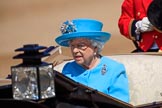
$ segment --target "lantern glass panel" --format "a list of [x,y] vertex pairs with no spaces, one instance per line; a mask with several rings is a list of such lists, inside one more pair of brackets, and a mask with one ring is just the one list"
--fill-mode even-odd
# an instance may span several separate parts
[[37,71],[36,67],[12,67],[12,81],[13,93],[13,97],[16,99],[24,99],[24,98],[28,99],[32,99],[37,100],[39,98],[38,95],[38,88],[37,75]]
[[42,99],[53,97],[55,96],[55,92],[54,77],[52,65],[48,65],[46,66],[40,66],[39,69],[40,83],[41,98]]

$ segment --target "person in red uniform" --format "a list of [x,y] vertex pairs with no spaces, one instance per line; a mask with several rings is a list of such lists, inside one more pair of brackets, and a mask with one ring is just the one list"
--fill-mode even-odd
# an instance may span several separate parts
[[[147,13],[148,8],[152,2],[154,0],[124,0],[121,7],[121,14],[118,21],[118,26],[121,34],[127,38],[133,41],[138,49],[135,50],[131,52],[161,52],[162,48],[162,32],[157,31],[159,30],[154,29],[154,27],[150,22],[148,18]],[[154,14],[153,12],[152,14]]]

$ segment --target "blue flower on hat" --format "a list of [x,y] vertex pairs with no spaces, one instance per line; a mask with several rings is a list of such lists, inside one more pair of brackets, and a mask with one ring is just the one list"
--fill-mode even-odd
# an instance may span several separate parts
[[69,21],[64,22],[61,27],[60,30],[62,34],[74,32],[76,32],[76,28],[73,22],[68,20]]

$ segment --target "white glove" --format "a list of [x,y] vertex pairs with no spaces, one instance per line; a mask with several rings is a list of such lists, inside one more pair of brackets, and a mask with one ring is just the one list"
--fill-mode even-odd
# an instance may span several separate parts
[[153,26],[150,22],[147,17],[145,17],[141,20],[136,22],[135,27],[136,25],[136,33],[139,34],[140,32],[144,32],[153,31]]

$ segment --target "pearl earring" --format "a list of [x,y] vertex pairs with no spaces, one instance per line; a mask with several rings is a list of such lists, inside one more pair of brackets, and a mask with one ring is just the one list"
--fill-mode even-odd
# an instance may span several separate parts
[[95,57],[96,56],[96,52],[94,52]]

